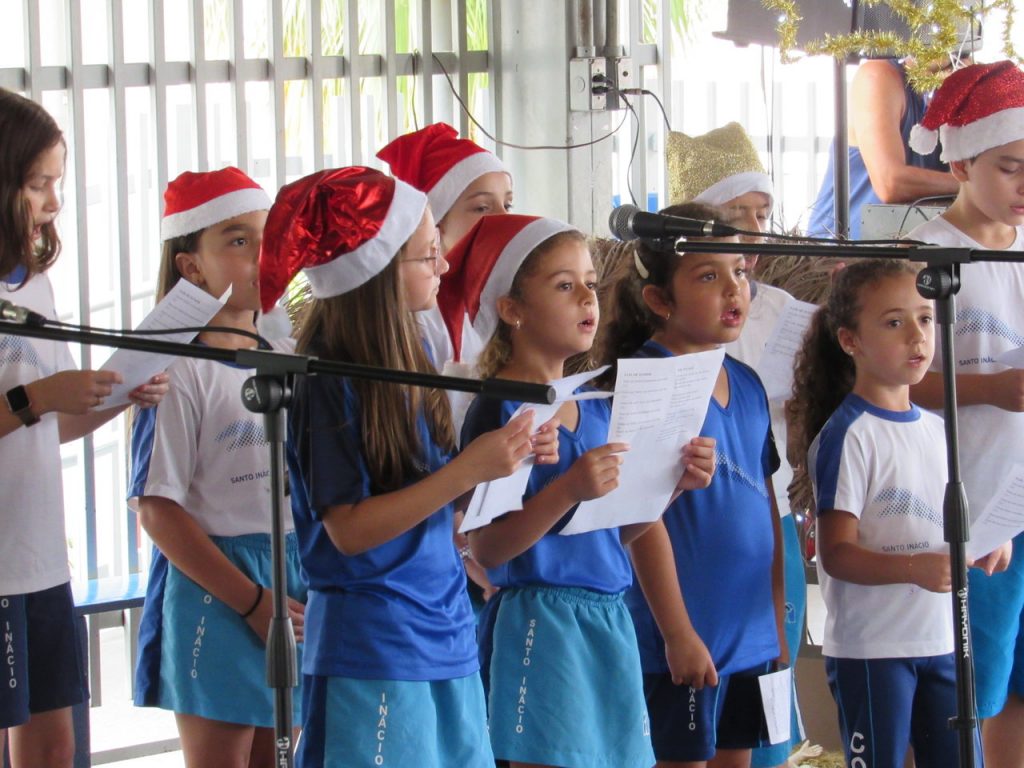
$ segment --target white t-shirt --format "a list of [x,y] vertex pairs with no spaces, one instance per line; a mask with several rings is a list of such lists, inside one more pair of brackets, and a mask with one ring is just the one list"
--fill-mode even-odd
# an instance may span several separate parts
[[[956,322],[954,326],[954,348],[957,360],[956,373],[987,374],[1008,370],[1006,366],[995,362],[995,358],[1007,351],[1024,345],[1024,263],[975,262],[961,267],[961,287],[956,297]],[[1014,463],[1024,462],[1024,413],[1009,412],[990,405],[958,406],[959,440],[961,469],[972,520],[981,513]],[[909,234],[909,238],[946,246],[984,248],[940,216],[917,227]],[[1024,227],[1018,227],[1016,239],[1009,250],[1024,250]],[[942,363],[938,339],[932,370],[942,371]]]
[[[946,477],[943,422],[932,413],[913,406],[910,411],[895,412],[877,408],[851,393],[811,444],[808,460],[819,510],[842,510],[858,517],[858,544],[871,551],[905,555],[929,552],[949,553],[943,537],[942,503]],[[927,591],[908,583],[868,586],[835,579],[826,574],[818,559],[818,573],[827,613],[823,646],[824,656],[859,659],[925,657],[948,653],[953,650],[952,610],[949,595]]]
[[[264,428],[264,415],[247,411],[241,400],[242,384],[255,372],[251,369],[206,359],[178,358],[168,369],[171,389],[156,409],[151,451],[140,450],[134,461],[131,505],[136,509],[139,496],[160,496],[176,502],[191,515],[208,535],[230,536],[271,532],[270,456]],[[275,347],[292,346],[291,339],[274,342]],[[294,527],[291,516],[286,514],[286,529]],[[144,444],[136,434],[132,446]]]
[[[42,591],[70,580],[66,540],[58,416],[51,411],[32,427],[21,427],[0,439],[0,462],[4,478],[0,487],[4,503],[0,518],[0,596]],[[0,335],[0,393],[64,370],[74,369],[75,365],[66,343],[13,335]],[[35,275],[19,290],[13,292],[11,284],[0,281],[0,297],[51,318],[55,318],[53,291],[48,276]]]
[[[770,285],[751,282],[753,294],[749,314],[738,339],[724,346],[726,353],[752,367],[758,363],[774,328],[785,306],[792,298],[786,291]],[[776,400],[769,403],[772,429],[780,459],[780,467],[772,477],[772,481],[778,508],[781,518],[791,514],[787,489],[793,478],[793,470],[786,457],[787,431],[784,412],[784,401]]]

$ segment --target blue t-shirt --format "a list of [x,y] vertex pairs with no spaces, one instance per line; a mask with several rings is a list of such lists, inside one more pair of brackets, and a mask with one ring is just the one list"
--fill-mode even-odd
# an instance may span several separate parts
[[[407,532],[360,555],[346,556],[334,546],[321,520],[328,506],[354,504],[379,492],[373,487],[364,456],[359,398],[348,380],[331,375],[299,377],[289,411],[287,456],[293,513],[304,577],[310,589],[305,615],[304,674],[370,679],[411,680],[448,680],[478,672],[475,620],[466,589],[464,569],[453,543],[453,505],[446,505]],[[423,477],[441,468],[451,458],[433,442],[423,413],[418,415]],[[408,485],[422,478],[408,478]]]
[[[936,148],[930,155],[921,155],[909,149],[909,137],[912,128],[922,120],[927,107],[927,101],[924,95],[917,93],[908,83],[905,68],[898,61],[890,61],[897,68],[903,81],[906,107],[900,125],[900,133],[905,151],[905,163],[910,166],[931,170],[943,171],[948,169],[939,159],[940,149]],[[859,147],[850,146],[848,150],[849,166],[849,195],[850,239],[860,239],[862,210],[863,206],[882,202],[874,191]],[[832,237],[836,229],[834,208],[835,190],[835,158],[833,141],[825,177],[813,206],[806,234],[816,237]]]
[[[716,439],[716,471],[709,488],[685,492],[666,510],[663,520],[672,543],[679,583],[691,622],[710,653],[720,675],[741,671],[779,656],[779,648],[772,590],[774,539],[770,500],[765,481],[780,465],[771,430],[768,401],[759,378],[751,368],[726,355],[723,364],[729,380],[729,403],[724,408],[712,397],[700,435]],[[668,673],[663,640],[638,584],[625,596],[636,626],[644,673]],[[668,357],[672,352],[650,340],[638,352],[636,357]]]
[[[586,588],[600,593],[617,594],[628,588],[632,582],[630,563],[621,542],[618,528],[598,530],[581,534],[563,536],[558,534],[577,510],[573,506],[558,523],[527,551],[496,568],[487,570],[491,582],[500,587],[546,586]],[[524,498],[529,499],[554,479],[567,471],[575,460],[589,450],[606,444],[610,417],[609,399],[578,400],[579,420],[575,431],[559,426],[559,460],[557,464],[537,465],[532,469]],[[468,410],[462,433],[463,446],[479,435],[505,425],[521,403],[477,397]]]

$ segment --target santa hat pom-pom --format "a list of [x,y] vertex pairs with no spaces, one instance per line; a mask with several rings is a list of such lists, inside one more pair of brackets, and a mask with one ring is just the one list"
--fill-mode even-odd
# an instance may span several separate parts
[[935,149],[938,142],[938,131],[925,128],[921,123],[913,126],[910,133],[909,142],[910,147],[917,153],[921,155],[930,155]]

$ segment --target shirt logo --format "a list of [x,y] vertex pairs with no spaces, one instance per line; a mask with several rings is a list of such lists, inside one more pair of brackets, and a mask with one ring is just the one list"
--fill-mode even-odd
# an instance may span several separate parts
[[891,487],[883,490],[873,499],[872,504],[885,504],[877,516],[881,518],[912,517],[928,521],[941,528],[943,524],[942,517],[932,506],[910,491],[902,488]]
[[728,474],[741,484],[746,486],[755,492],[763,498],[767,499],[768,495],[766,487],[764,483],[759,481],[748,473],[728,456],[724,453],[720,451],[716,451],[716,458],[717,472],[720,473],[724,472]]
[[232,423],[217,435],[214,442],[221,443],[227,442],[226,449],[232,451],[247,447],[266,445],[266,439],[263,427],[251,420],[239,420]]
[[1024,337],[999,318],[988,311],[972,307],[957,312],[956,331],[956,336],[975,335],[986,335],[999,337],[1008,340],[1016,347],[1024,346]]

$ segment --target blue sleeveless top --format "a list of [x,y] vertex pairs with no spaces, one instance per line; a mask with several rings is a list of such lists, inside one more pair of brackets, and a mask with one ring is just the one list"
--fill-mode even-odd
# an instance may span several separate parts
[[[928,103],[926,97],[915,92],[908,82],[905,67],[899,62],[891,59],[890,63],[899,71],[903,84],[906,102],[906,108],[900,124],[900,132],[905,150],[905,161],[907,165],[932,170],[944,171],[948,169],[939,159],[940,149],[936,148],[930,155],[922,156],[909,148],[910,131],[923,117]],[[861,208],[867,204],[878,204],[882,202],[873,189],[859,148],[852,146],[848,148],[850,191],[850,239],[857,240],[861,235]],[[836,230],[834,207],[835,185],[834,174],[835,170],[834,141],[831,146],[826,174],[812,208],[807,235],[819,237],[832,237]]]

